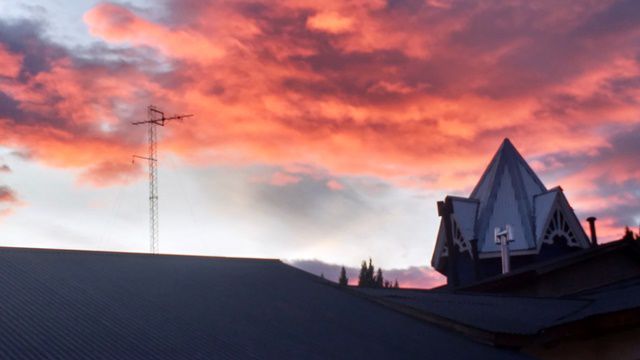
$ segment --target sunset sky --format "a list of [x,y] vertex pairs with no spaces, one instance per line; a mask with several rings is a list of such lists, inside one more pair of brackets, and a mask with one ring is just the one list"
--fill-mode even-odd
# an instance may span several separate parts
[[606,241],[621,237],[625,224],[637,229],[640,222],[640,7],[639,1],[450,1],[446,0],[206,1],[184,0],[103,2],[82,0],[21,0],[0,2],[0,245],[129,251],[148,251],[148,201],[146,163],[130,161],[133,154],[146,155],[146,128],[130,125],[146,118],[146,106],[152,103],[168,113],[192,113],[196,116],[160,129],[160,252],[276,258],[333,275],[337,264],[357,268],[361,260],[369,257],[407,286],[426,286],[440,281],[427,266],[433,250],[438,222],[435,203],[447,194],[467,196],[503,139],[508,136],[549,188],[560,184],[581,220],[596,215],[599,237]]

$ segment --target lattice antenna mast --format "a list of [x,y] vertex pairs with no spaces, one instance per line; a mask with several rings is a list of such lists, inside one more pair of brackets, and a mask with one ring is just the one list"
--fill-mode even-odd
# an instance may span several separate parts
[[158,198],[158,176],[157,169],[158,165],[157,148],[157,126],[164,126],[166,121],[175,120],[181,120],[185,118],[193,116],[193,114],[174,115],[167,118],[164,113],[152,105],[148,106],[148,120],[131,123],[134,125],[140,125],[147,124],[148,128],[148,157],[133,155],[133,159],[138,158],[148,161],[149,183],[149,201],[150,233],[150,253],[157,254],[159,250],[159,237]]

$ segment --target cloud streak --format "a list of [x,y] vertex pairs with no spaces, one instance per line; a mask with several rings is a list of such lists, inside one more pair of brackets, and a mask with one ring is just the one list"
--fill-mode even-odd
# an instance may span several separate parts
[[16,206],[20,206],[21,203],[16,194],[11,188],[5,185],[0,185],[0,219],[11,214]]

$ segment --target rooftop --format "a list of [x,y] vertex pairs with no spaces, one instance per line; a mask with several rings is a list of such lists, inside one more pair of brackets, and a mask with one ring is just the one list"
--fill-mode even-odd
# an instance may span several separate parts
[[467,358],[470,353],[486,358],[505,358],[520,357],[516,353],[483,345],[454,332],[395,311],[332,283],[275,260],[57,250],[13,248],[0,248],[0,276],[2,323],[0,327],[0,358],[88,358],[92,357],[125,359],[228,358],[373,358]]

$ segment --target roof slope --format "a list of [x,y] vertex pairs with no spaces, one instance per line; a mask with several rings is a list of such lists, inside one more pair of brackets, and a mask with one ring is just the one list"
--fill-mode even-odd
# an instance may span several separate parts
[[[583,293],[562,297],[528,297],[485,294],[436,292],[428,290],[382,289],[365,289],[361,291],[392,307],[395,305],[412,309],[425,315],[438,323],[447,325],[454,329],[458,329],[462,326],[498,335],[516,335],[530,338],[529,342],[540,336],[549,336],[549,332],[553,329],[573,327],[580,327],[588,322],[610,314],[620,313],[625,315],[626,321],[622,326],[628,326],[640,323],[640,276],[631,279]],[[560,336],[568,336],[567,330],[559,330]],[[605,331],[611,331],[612,326],[609,322]],[[592,326],[589,330],[595,333],[597,329]],[[507,341],[515,338],[507,336]]]
[[462,324],[492,332],[510,334],[519,334],[526,335],[535,334],[548,327],[553,325],[560,319],[568,314],[574,314],[589,304],[588,300],[574,299],[536,298],[501,296],[490,294],[473,294],[436,292],[420,290],[390,289],[367,289],[362,291],[369,295],[440,316]]
[[28,249],[0,248],[0,358],[131,359],[182,359],[205,358],[228,359],[261,358],[468,358],[470,353],[483,358],[518,357],[514,353],[496,349],[473,342],[455,333],[411,318],[344,291],[323,280],[275,260],[264,260]]
[[547,191],[544,185],[509,140],[505,138],[503,142],[471,194],[469,198],[478,200],[480,204],[476,233],[479,241],[478,246],[482,252],[499,250],[493,242],[485,239],[492,239],[495,226],[504,227],[505,223],[511,224],[514,234],[515,242],[510,246],[513,250],[533,248],[536,246],[532,222],[533,216],[533,206],[532,202],[534,195]]

